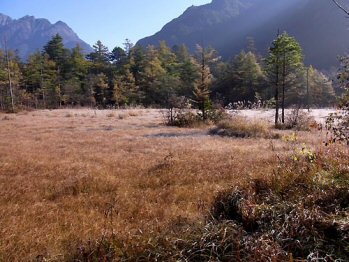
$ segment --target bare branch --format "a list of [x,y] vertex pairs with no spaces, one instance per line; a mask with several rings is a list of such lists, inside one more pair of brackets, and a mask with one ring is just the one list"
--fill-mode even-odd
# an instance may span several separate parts
[[349,15],[349,10],[348,10],[343,6],[339,3],[338,2],[337,0],[331,0],[335,3],[334,4],[348,15]]

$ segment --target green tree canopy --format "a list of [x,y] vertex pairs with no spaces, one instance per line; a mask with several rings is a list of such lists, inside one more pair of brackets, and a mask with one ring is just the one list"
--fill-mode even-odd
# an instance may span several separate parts
[[288,86],[288,82],[291,74],[298,70],[302,70],[303,66],[303,57],[302,50],[299,43],[295,39],[284,32],[275,39],[269,49],[269,54],[266,60],[266,65],[267,74],[271,83],[275,86],[275,97],[276,105],[275,124],[279,123],[278,122],[279,110],[279,98],[280,86],[281,88],[281,97],[282,117],[282,121],[284,124],[284,120],[285,98],[286,90]]

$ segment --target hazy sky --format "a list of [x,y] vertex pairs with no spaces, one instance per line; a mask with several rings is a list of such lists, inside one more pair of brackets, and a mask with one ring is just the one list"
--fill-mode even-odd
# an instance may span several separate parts
[[50,22],[54,23],[60,20],[67,23],[83,40],[92,45],[99,39],[110,48],[117,46],[121,46],[124,42],[125,38],[129,38],[134,43],[141,38],[154,34],[162,28],[166,23],[182,14],[190,5],[201,5],[211,2],[211,0],[0,0],[0,12],[17,19],[26,15],[32,15],[38,18],[48,18]]

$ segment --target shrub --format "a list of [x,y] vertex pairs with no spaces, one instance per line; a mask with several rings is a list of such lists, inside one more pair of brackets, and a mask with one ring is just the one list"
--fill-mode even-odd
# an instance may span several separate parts
[[132,117],[140,116],[141,114],[141,112],[139,111],[130,111],[129,110],[128,115]]
[[186,97],[182,96],[171,95],[168,99],[167,103],[168,107],[164,114],[165,123],[170,126],[175,126],[184,127],[194,120],[190,114],[190,105],[189,101]]
[[108,113],[106,116],[110,118],[117,116],[114,114],[116,113],[110,112],[112,113]]
[[12,118],[6,115],[6,116],[3,117],[2,120],[12,120]]
[[310,131],[312,126],[316,126],[316,122],[315,119],[306,112],[298,108],[294,109],[292,109],[291,112],[286,115],[285,119],[285,123],[278,123],[277,128],[282,130],[289,129],[293,129],[299,131]]
[[221,110],[209,111],[207,115],[207,119],[203,121],[201,116],[189,110],[181,110],[174,113],[173,114],[172,112],[173,116],[170,121],[168,116],[169,115],[165,116],[166,122],[166,124],[170,126],[185,127],[197,127],[211,125],[218,122],[224,120],[222,119],[227,119],[230,117],[225,111]]
[[210,134],[216,135],[233,137],[250,138],[255,138],[259,137],[264,138],[277,138],[277,135],[271,133],[266,123],[259,120],[247,120],[245,117],[236,116],[229,119],[223,120],[217,123],[216,127],[210,130]]
[[187,127],[192,127],[216,123],[224,119],[229,118],[229,116],[225,109],[219,106],[214,106],[210,105],[205,111],[205,115],[204,117],[202,111],[198,110],[195,115],[190,109],[191,107],[190,101],[186,97],[182,96],[178,96],[172,95],[168,100],[168,109],[164,112],[165,123],[170,126]]
[[348,108],[344,108],[340,111],[329,115],[326,120],[326,126],[328,138],[327,139],[326,145],[337,142],[343,142],[349,145],[349,106]]
[[127,118],[129,116],[126,114],[118,114],[118,119],[122,120]]
[[197,115],[190,111],[181,111],[183,112],[176,113],[176,116],[171,120],[173,121],[166,123],[171,126],[184,127],[194,127],[199,126],[201,122]]
[[227,120],[231,119],[231,115],[228,113],[227,112],[224,108],[220,107],[214,107],[214,108],[208,111],[208,120],[213,122],[214,123],[219,123],[220,121]]

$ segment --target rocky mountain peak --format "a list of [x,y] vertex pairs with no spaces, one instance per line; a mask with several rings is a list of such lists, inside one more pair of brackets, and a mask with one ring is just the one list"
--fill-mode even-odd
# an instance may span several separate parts
[[[59,21],[53,25],[49,20],[42,18],[37,19],[33,16],[28,15],[18,19],[12,19],[8,16],[0,14],[0,35],[6,35],[8,45],[10,49],[17,50],[21,58],[25,59],[32,53],[38,50],[42,50],[43,46],[55,35],[58,34],[62,36],[64,44],[68,48],[72,48],[79,44],[87,54],[93,49],[86,43],[78,37],[76,33],[65,23],[61,21]],[[0,41],[0,49],[2,47]]]
[[12,20],[9,16],[3,15],[5,14],[0,13],[0,26],[4,26],[12,21]]

